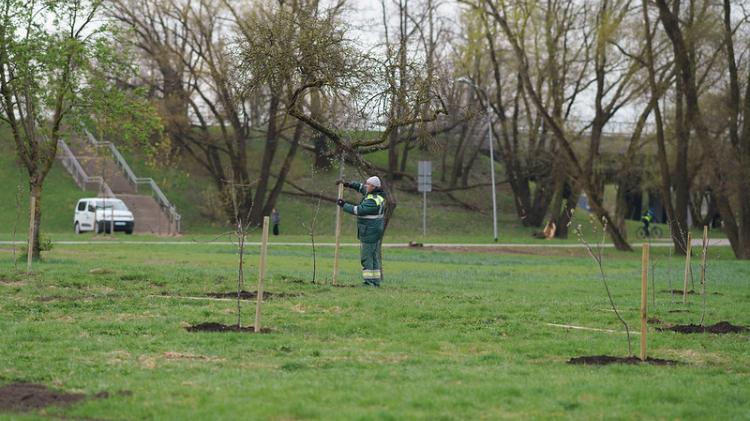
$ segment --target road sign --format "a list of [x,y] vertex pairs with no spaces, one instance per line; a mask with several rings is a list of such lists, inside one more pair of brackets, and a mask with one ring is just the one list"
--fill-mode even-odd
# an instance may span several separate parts
[[432,161],[418,161],[418,192],[432,192],[432,178],[431,174],[432,170]]

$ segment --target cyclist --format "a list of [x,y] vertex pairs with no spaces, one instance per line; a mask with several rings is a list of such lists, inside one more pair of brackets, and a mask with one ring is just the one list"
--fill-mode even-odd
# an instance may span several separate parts
[[657,222],[652,208],[650,208],[642,215],[641,220],[644,224],[644,228],[645,234],[647,238],[650,237],[649,226],[652,221]]

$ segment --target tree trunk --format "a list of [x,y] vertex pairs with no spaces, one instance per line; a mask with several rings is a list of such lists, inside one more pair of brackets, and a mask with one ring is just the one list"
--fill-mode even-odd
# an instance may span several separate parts
[[[327,171],[332,168],[332,162],[329,155],[330,151],[327,138],[321,133],[316,131],[313,135],[312,139],[314,147],[314,166],[316,170]],[[316,91],[312,91],[310,94],[310,107],[313,118],[317,119],[321,118],[321,107],[320,92]],[[297,144],[297,136],[295,132],[295,144],[295,148]]]
[[299,141],[303,132],[304,123],[298,120],[296,126],[291,145],[286,157],[280,169],[276,183],[267,200],[264,206],[263,215],[271,215],[273,209],[276,205],[277,200],[281,193],[284,183],[289,172],[294,158],[299,145]]
[[32,177],[29,184],[30,190],[30,197],[35,197],[35,209],[29,211],[33,211],[34,217],[33,232],[29,234],[33,236],[31,255],[33,260],[39,260],[41,251],[40,244],[40,223],[42,215],[42,183],[38,181],[38,177]]
[[458,142],[450,173],[450,179],[448,184],[450,188],[456,187],[459,178],[462,174],[463,168],[463,163],[466,149],[469,142],[467,138],[470,123],[466,122],[461,127]]
[[252,206],[250,222],[253,226],[262,226],[264,214],[264,207],[263,205],[265,201],[271,174],[271,168],[278,145],[279,132],[278,131],[278,113],[280,105],[279,95],[273,94],[270,101],[269,110],[269,121],[264,152],[263,160],[261,164],[261,169],[255,193],[255,200]]

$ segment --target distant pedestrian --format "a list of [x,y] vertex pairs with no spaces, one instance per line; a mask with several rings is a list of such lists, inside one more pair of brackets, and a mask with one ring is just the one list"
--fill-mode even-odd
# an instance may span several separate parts
[[644,224],[644,228],[646,237],[650,237],[649,227],[650,223],[655,222],[657,222],[652,208],[650,208],[642,215],[641,220]]
[[362,286],[374,286],[379,287],[381,283],[381,269],[379,251],[379,244],[382,238],[384,227],[383,218],[385,210],[386,193],[381,189],[381,182],[378,177],[374,176],[367,179],[365,184],[354,181],[349,182],[342,179],[336,180],[335,184],[340,184],[358,191],[364,196],[362,200],[358,206],[345,203],[343,199],[338,199],[337,204],[342,207],[343,211],[357,216],[358,238],[361,242],[361,255],[362,273],[364,281]]
[[276,209],[277,208],[273,208],[272,213],[273,233],[273,235],[278,236],[279,234],[280,214]]

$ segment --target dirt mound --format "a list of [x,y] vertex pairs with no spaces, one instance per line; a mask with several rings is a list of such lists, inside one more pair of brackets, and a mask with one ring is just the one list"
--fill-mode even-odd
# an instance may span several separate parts
[[[239,325],[227,325],[211,322],[206,322],[185,328],[190,332],[230,332],[251,333],[255,333],[255,330],[253,326],[244,326],[240,327]],[[268,328],[261,328],[260,333],[270,333],[272,330]]]
[[671,331],[688,334],[691,333],[709,333],[718,334],[737,333],[741,333],[750,331],[747,327],[741,326],[735,326],[728,322],[724,321],[713,325],[705,326],[701,326],[692,324],[686,325],[677,325],[658,329],[664,331]]
[[0,412],[27,412],[34,409],[39,409],[51,406],[67,406],[88,398],[105,399],[109,397],[108,393],[103,391],[95,395],[89,395],[77,393],[61,393],[48,390],[46,386],[37,384],[16,383],[0,387]]
[[665,365],[672,365],[680,363],[678,361],[659,359],[648,357],[643,362],[640,358],[634,357],[617,357],[602,355],[600,356],[585,356],[571,359],[567,362],[570,364],[603,365],[614,364],[640,364]]

